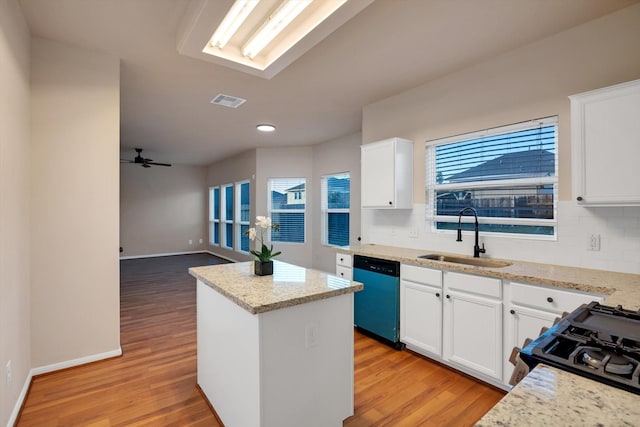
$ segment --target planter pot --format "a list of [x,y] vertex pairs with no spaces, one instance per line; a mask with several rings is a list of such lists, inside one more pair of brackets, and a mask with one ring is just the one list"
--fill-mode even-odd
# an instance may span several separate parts
[[272,275],[273,273],[273,261],[269,261],[263,262],[256,260],[254,262],[254,271],[255,275],[263,276],[268,275]]

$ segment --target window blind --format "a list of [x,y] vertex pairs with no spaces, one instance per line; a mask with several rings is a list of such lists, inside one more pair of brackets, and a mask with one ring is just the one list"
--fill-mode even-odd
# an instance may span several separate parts
[[349,245],[350,195],[350,176],[347,172],[341,174],[329,175],[321,177],[321,195],[322,229],[321,238],[323,244],[339,246],[345,246]]
[[270,240],[274,242],[281,242],[304,243],[305,239],[305,221],[306,199],[307,191],[305,178],[273,178],[268,181],[269,201],[269,214],[272,219],[272,223],[278,225],[278,230],[271,230]]
[[[557,195],[557,116],[453,137],[427,143],[427,219],[434,221],[435,229],[456,229],[459,211],[466,207],[474,207],[482,219],[480,223],[480,231],[519,234],[544,235],[555,235],[555,211]],[[464,224],[463,229],[471,227],[470,223]]]

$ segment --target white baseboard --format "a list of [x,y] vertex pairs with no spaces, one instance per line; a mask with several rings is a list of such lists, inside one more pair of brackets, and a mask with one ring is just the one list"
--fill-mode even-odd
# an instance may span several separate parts
[[28,374],[23,385],[22,389],[7,423],[7,427],[13,427],[17,420],[21,408],[23,404],[30,386],[33,377],[39,375],[84,364],[122,355],[122,350],[120,346],[118,349],[107,352],[92,355],[67,361],[35,368],[31,369]]
[[34,376],[81,365],[113,357],[122,356],[122,350],[119,346],[118,349],[98,354],[91,355],[75,359],[57,363],[40,367],[34,368],[31,371],[31,375]]
[[22,406],[25,399],[30,386],[33,375],[32,369],[26,378],[21,391],[15,404],[12,412],[7,423],[7,427],[13,427],[16,422]]
[[195,251],[178,252],[168,253],[150,254],[144,255],[122,256],[119,258],[120,260],[137,259],[149,258],[169,256],[180,255],[186,255],[190,254],[205,253],[209,251],[203,250],[197,250]]

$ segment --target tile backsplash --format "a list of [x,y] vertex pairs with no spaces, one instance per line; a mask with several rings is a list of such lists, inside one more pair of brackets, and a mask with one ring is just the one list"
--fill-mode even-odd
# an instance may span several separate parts
[[[544,240],[486,235],[480,234],[480,244],[484,243],[487,251],[483,256],[542,263],[547,263],[630,273],[640,274],[640,207],[610,207],[588,208],[579,206],[573,201],[558,202],[558,219],[557,240]],[[472,255],[474,241],[472,233],[463,233],[463,242],[456,242],[455,232],[434,232],[431,228],[431,223],[425,221],[425,204],[415,204],[413,210],[399,211],[362,209],[362,231],[363,243],[386,245]],[[599,250],[590,250],[590,239],[593,234],[599,237]]]

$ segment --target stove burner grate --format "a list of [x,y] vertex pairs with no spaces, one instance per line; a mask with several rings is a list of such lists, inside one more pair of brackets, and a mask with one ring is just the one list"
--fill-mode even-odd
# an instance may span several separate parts
[[617,375],[625,376],[629,376],[634,372],[637,361],[634,365],[634,360],[625,356],[616,354],[603,349],[595,348],[586,348],[578,351],[578,360],[595,369],[600,369],[604,366],[604,372]]

